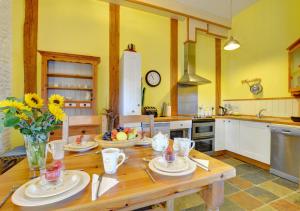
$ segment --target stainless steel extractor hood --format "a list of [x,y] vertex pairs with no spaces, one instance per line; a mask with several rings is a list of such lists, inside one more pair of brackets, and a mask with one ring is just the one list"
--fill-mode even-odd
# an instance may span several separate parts
[[194,42],[186,42],[184,45],[184,74],[183,76],[178,83],[181,85],[198,85],[210,83],[212,82],[200,76],[196,75],[196,59],[195,61],[196,53],[196,43]]

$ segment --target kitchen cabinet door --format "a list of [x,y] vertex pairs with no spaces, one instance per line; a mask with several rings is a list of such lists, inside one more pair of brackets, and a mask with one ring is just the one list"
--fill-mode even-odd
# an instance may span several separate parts
[[228,150],[232,152],[239,153],[239,120],[231,120],[231,119],[225,121],[225,149]]
[[269,124],[267,123],[252,122],[246,121],[240,121],[240,137],[239,148],[240,154],[262,162],[265,163],[270,164],[270,150],[271,134],[269,126]]
[[141,115],[141,56],[139,53],[124,51],[120,64],[120,115]]
[[216,119],[215,122],[215,151],[225,150],[225,124],[226,120],[224,119]]

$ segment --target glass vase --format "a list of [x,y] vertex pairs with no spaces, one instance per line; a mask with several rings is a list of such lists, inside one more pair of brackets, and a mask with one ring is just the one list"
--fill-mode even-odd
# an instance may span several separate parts
[[27,158],[30,170],[36,171],[39,170],[45,169],[46,165],[47,153],[47,143],[49,138],[49,134],[39,134],[34,136],[32,135],[24,135],[25,146],[27,155]]

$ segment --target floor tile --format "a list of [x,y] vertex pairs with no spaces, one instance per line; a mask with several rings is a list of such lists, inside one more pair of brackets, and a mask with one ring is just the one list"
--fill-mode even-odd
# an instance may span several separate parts
[[262,177],[267,178],[265,179],[271,180],[279,178],[279,177],[275,175],[270,173],[271,172],[264,170],[262,170],[257,173]]
[[233,166],[237,166],[245,163],[241,161],[233,158],[229,158],[227,159],[223,159],[222,161],[228,164]]
[[265,202],[263,203],[267,203],[279,198],[279,197],[268,191],[259,187],[253,187],[251,188],[246,190],[246,192],[253,196],[257,199],[260,199],[258,200]]
[[283,199],[275,201],[271,203],[270,202],[270,206],[271,206],[280,211],[300,211],[300,207],[287,201]]
[[231,200],[226,197],[225,196],[224,203],[220,208],[220,211],[244,211],[244,209],[240,207],[235,203],[231,201]]
[[200,206],[198,205],[204,204],[204,202],[202,198],[201,198],[199,194],[195,193],[196,194],[193,194],[185,196],[175,199],[174,204],[176,211],[182,210],[190,208]]
[[300,192],[296,192],[286,197],[285,200],[289,201],[290,202],[299,206],[300,206]]
[[239,191],[239,189],[230,184],[231,183],[225,182],[224,185],[224,194],[227,195],[234,193]]
[[245,174],[246,175],[241,175],[241,178],[243,178],[247,180],[248,180],[254,184],[259,184],[267,181],[270,180],[265,177],[260,176],[260,174],[256,172],[255,173]]
[[228,180],[229,183],[236,187],[240,189],[247,189],[253,186],[253,184],[249,181],[238,176],[236,177],[235,177],[231,179]]
[[280,197],[290,193],[293,192],[292,190],[277,184],[272,181],[268,181],[266,182],[261,184],[258,186],[266,190],[267,190],[272,193]]
[[258,208],[253,211],[278,211],[278,210],[268,205],[264,205],[264,206]]
[[183,211],[206,211],[206,209],[205,204],[204,204],[194,207],[186,209],[181,210]]
[[272,181],[280,185],[295,191],[298,190],[299,186],[299,184],[292,182],[288,180],[281,178],[277,178],[279,179],[274,179],[276,180]]
[[237,166],[235,166],[236,168],[237,175],[243,175],[248,173],[260,171],[261,169],[258,168],[252,165],[248,164],[241,164]]
[[252,210],[259,207],[263,205],[263,203],[249,194],[245,192],[240,192],[233,194],[228,197],[228,198],[242,208],[249,210]]

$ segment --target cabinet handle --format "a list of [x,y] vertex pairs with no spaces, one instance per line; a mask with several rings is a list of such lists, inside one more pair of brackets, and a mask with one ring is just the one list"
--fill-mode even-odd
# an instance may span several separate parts
[[137,104],[138,108],[140,105],[141,104]]
[[82,130],[81,133],[84,134],[87,132],[84,130]]
[[136,111],[133,110],[130,112],[134,113]]
[[51,133],[50,131],[50,135],[54,135],[54,134],[53,130]]
[[180,126],[183,126],[183,124],[180,124]]
[[271,126],[267,125],[268,128]]

